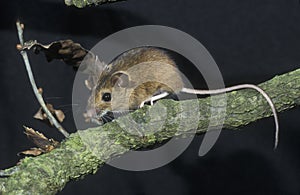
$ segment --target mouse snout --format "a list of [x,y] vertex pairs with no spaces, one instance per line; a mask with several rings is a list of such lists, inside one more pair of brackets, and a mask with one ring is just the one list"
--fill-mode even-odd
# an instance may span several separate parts
[[88,118],[97,118],[98,114],[100,113],[100,109],[94,108],[88,108],[85,114],[85,117]]
[[89,118],[94,118],[96,115],[96,109],[92,108],[91,109],[87,109],[86,113],[85,114],[86,117]]

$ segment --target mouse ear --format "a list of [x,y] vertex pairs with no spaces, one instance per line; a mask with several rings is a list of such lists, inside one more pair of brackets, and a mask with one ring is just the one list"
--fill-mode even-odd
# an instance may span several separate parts
[[[82,65],[80,68],[82,67],[84,68],[79,70],[82,70],[80,71],[89,75],[89,76],[87,80],[85,80],[85,84],[88,89],[91,90],[96,86],[101,75],[103,71],[107,66],[104,62],[100,61],[96,55],[95,54],[93,58],[87,58],[83,60]],[[90,54],[92,54],[91,52]]]
[[119,71],[115,73],[114,73],[111,78],[111,82],[113,86],[116,86],[124,88],[128,87],[132,87],[134,84],[135,83],[131,81],[128,74],[124,72]]

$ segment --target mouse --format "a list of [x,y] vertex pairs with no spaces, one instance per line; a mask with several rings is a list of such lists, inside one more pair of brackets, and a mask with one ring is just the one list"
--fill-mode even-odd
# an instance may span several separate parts
[[279,131],[279,125],[277,112],[273,102],[267,93],[262,89],[256,85],[252,84],[241,84],[229,87],[218,89],[207,90],[186,88],[182,79],[178,66],[169,54],[161,48],[150,46],[145,46],[129,50],[118,56],[103,68],[100,72],[95,74],[97,77],[96,81],[92,82],[89,80],[86,81],[86,86],[91,90],[91,94],[88,100],[86,111],[84,115],[87,121],[102,125],[114,117],[110,115],[125,112],[129,112],[143,107],[148,102],[151,106],[156,101],[164,98],[172,94],[184,93],[200,95],[215,95],[242,89],[251,89],[255,90],[261,94],[269,104],[272,111],[275,123],[275,139],[274,148],[276,149],[278,145]]

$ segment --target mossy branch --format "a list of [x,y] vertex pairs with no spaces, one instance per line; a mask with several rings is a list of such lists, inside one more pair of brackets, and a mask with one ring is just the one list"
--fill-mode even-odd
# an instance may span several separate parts
[[83,8],[90,5],[97,5],[109,3],[112,3],[120,1],[125,1],[123,0],[65,0],[65,4],[69,6],[73,5],[79,8]]
[[[209,123],[213,121],[210,125],[217,127],[223,124],[220,121],[225,118],[224,126],[229,129],[234,129],[255,121],[262,118],[269,117],[272,113],[270,107],[262,96],[255,91],[251,90],[241,90],[227,94],[227,108],[226,112],[219,112],[226,104],[223,98],[216,107],[211,105],[211,97],[192,100],[181,101],[163,100],[159,101],[152,107],[147,106],[128,115],[120,118],[103,126],[78,132],[70,135],[60,146],[49,153],[36,157],[26,157],[16,166],[0,172],[1,176],[8,176],[0,178],[0,194],[54,194],[64,188],[68,181],[80,178],[88,174],[94,173],[108,160],[124,153],[130,149],[135,149],[150,146],[163,141],[169,139],[175,135],[178,136],[190,133],[191,127],[190,123],[196,123],[198,127],[197,133],[204,133]],[[289,73],[279,76],[259,85],[263,89],[269,94],[279,112],[289,109],[300,104],[300,68]],[[149,133],[142,137],[130,134],[122,129],[119,125],[121,121],[124,122],[129,115],[140,124],[147,124],[145,131]],[[155,132],[157,122],[161,122],[161,108],[166,109],[167,115],[161,132]],[[127,123],[128,129],[133,130],[131,123]],[[141,125],[141,133],[145,126]],[[198,115],[194,112],[198,112],[199,118],[194,117]],[[210,113],[214,113],[212,117]]]

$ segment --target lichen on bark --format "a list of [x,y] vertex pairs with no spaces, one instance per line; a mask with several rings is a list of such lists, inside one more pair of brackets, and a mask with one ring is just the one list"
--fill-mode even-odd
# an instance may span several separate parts
[[[209,123],[212,127],[220,127],[224,118],[224,126],[228,129],[236,129],[259,119],[271,116],[272,112],[268,104],[260,94],[253,90],[248,89],[233,92],[226,94],[227,101],[221,98],[218,105],[211,105],[211,97],[192,100],[179,101],[165,100],[158,101],[153,107],[147,106],[107,124],[103,126],[85,130],[79,130],[61,143],[59,148],[55,149],[49,153],[36,157],[26,157],[17,165],[9,169],[1,171],[0,175],[8,177],[0,177],[0,194],[54,194],[59,191],[71,180],[75,180],[94,173],[108,160],[123,154],[129,150],[138,148],[151,146],[173,137],[189,134],[196,123],[197,129],[197,133],[204,133]],[[272,99],[278,112],[292,108],[300,104],[300,69],[276,77],[259,85],[263,89],[267,92]],[[157,123],[163,124],[159,132],[156,131]],[[166,111],[166,118],[161,118],[161,111]],[[135,122],[128,122],[127,117],[131,117]],[[222,111],[226,106],[226,112]],[[125,126],[128,131],[123,130]],[[214,123],[210,123],[211,119]]]
[[125,1],[123,0],[65,0],[65,4],[69,6],[73,5],[79,8],[83,8],[90,5],[98,5],[107,3],[111,3],[119,1]]

